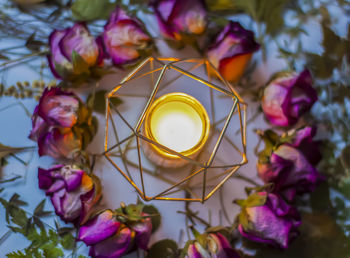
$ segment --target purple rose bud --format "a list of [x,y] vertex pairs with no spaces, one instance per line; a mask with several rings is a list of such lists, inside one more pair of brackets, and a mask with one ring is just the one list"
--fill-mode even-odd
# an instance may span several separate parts
[[296,124],[299,119],[304,113],[309,111],[318,98],[316,90],[312,86],[312,78],[309,70],[305,70],[298,75],[296,74],[290,74],[280,77],[278,77],[270,82],[265,89],[262,100],[262,109],[267,119],[273,124],[279,126],[290,126]]
[[[94,257],[120,257],[137,247],[146,250],[152,230],[151,218],[142,218],[135,220],[134,216],[132,220],[128,220],[128,215],[124,213],[120,213],[120,208],[115,212],[110,210],[106,210],[100,213],[80,227],[78,236],[78,240],[83,242],[89,246],[91,246],[90,251],[90,255]],[[123,223],[118,221],[118,216],[122,216]],[[142,212],[141,216],[149,216]]]
[[90,246],[98,243],[112,236],[117,232],[121,225],[121,223],[116,220],[114,215],[111,210],[106,210],[99,214],[82,226],[80,227],[79,231],[78,240],[82,241],[86,244]]
[[297,130],[296,133],[295,137],[292,142],[291,145],[296,148],[303,153],[303,155],[307,158],[310,163],[314,165],[318,164],[321,160],[321,155],[320,151],[319,146],[321,142],[320,141],[316,141],[313,139],[316,134],[317,130],[318,129],[314,126],[310,127],[305,127],[302,129]]
[[323,181],[323,177],[314,166],[320,159],[320,153],[316,142],[311,139],[316,134],[316,128],[306,127],[304,129],[297,131],[294,139],[289,144],[288,142],[274,147],[274,148],[268,162],[257,162],[258,173],[261,179],[266,183],[274,183],[274,192],[282,195],[289,201],[293,201],[296,195],[308,192],[313,192],[318,185]]
[[64,91],[56,87],[57,88],[45,89],[37,107],[35,108],[32,119],[32,130],[29,137],[31,139],[38,142],[39,152],[39,156],[48,155],[57,158],[72,158],[75,152],[79,151],[84,147],[82,142],[86,141],[87,144],[89,139],[84,139],[85,135],[75,133],[77,128],[81,127],[85,130],[91,130],[92,136],[94,131],[91,114],[78,97],[73,93]]
[[213,233],[205,234],[205,246],[201,246],[203,245],[199,241],[195,240],[188,246],[187,253],[187,258],[204,258],[208,257],[225,258],[238,258],[240,257],[236,251],[232,248],[229,242],[225,236],[218,232]]
[[49,38],[50,52],[48,59],[51,71],[57,79],[63,79],[73,75],[77,75],[77,70],[73,64],[74,54],[79,55],[85,62],[87,66],[91,67],[97,65],[102,61],[101,58],[102,55],[101,48],[89,31],[84,23],[76,23],[73,27],[62,30],[56,30],[52,32]]
[[207,13],[206,6],[204,0],[193,0],[189,1],[183,0],[152,0],[151,5],[156,15],[160,30],[164,37],[174,40],[182,40],[182,34],[194,34],[198,35],[203,33],[206,27],[207,23]]
[[209,60],[213,65],[227,81],[238,81],[244,71],[246,66],[251,59],[252,55],[255,51],[259,50],[260,46],[254,39],[254,32],[244,29],[238,22],[234,22],[230,21],[215,39],[213,43],[209,48],[207,55]]
[[139,59],[141,56],[143,51],[146,51],[152,41],[150,37],[146,32],[144,27],[138,19],[129,17],[121,8],[117,7],[115,11],[111,15],[107,23],[104,28],[104,31],[102,37],[105,48],[112,60],[115,65],[122,65],[132,63]]
[[[148,248],[148,244],[151,236],[152,230],[152,223],[151,218],[146,218],[141,221],[133,225],[132,224],[132,229],[135,231],[136,235],[135,237],[136,245],[140,248],[144,250],[147,250]],[[141,215],[146,216],[148,215],[144,213]]]
[[[66,222],[76,222],[85,220],[87,216],[91,213],[93,204],[95,204],[101,197],[101,193],[94,188],[100,189],[100,183],[98,179],[90,177],[86,172],[73,166],[57,165],[47,170],[39,168],[38,173],[39,188],[45,190],[46,194],[50,196],[57,215]],[[88,202],[90,209],[83,212],[83,208]]]
[[136,233],[130,228],[116,220],[116,216],[114,214],[111,210],[106,210],[99,214],[82,226],[80,227],[79,231],[78,240],[82,241],[89,246],[91,246],[89,254],[93,257],[120,257],[125,254],[129,252],[134,246],[134,241]]
[[101,258],[114,258],[122,257],[130,251],[133,246],[133,239],[135,234],[132,230],[127,227],[123,227],[115,234],[111,237],[104,240],[90,247],[89,255],[92,257]]
[[257,206],[242,207],[242,215],[247,219],[247,223],[241,220],[238,229],[242,236],[247,238],[252,241],[257,242],[264,243],[286,249],[291,241],[298,236],[297,228],[301,223],[299,215],[296,209],[286,203],[282,198],[277,195],[265,192],[259,192],[259,196],[266,196],[266,201],[263,205]]

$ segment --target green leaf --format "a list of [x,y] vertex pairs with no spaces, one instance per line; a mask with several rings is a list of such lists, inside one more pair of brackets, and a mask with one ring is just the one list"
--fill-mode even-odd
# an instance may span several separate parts
[[34,215],[37,216],[39,216],[40,213],[43,212],[43,211],[45,204],[46,199],[43,199],[36,207],[34,211]]
[[254,193],[249,196],[248,197],[245,201],[245,207],[251,207],[262,206],[266,203],[267,195],[261,195],[257,193]]
[[161,223],[161,216],[158,210],[152,205],[147,205],[143,207],[143,212],[147,213],[147,214],[151,215],[152,225],[152,233],[156,231],[159,227]]
[[45,45],[45,43],[41,41],[35,39],[36,32],[33,32],[26,41],[25,46],[30,50],[35,51],[39,51],[41,47]]
[[147,255],[147,258],[175,258],[179,257],[179,253],[178,246],[176,242],[170,239],[164,239],[152,245]]
[[248,230],[250,228],[249,217],[245,208],[244,207],[240,213],[239,212],[238,218],[239,224],[241,224],[245,230]]
[[72,57],[73,69],[74,73],[79,75],[85,73],[89,74],[89,64],[75,51],[72,52]]
[[242,207],[252,207],[261,206],[265,204],[266,203],[267,195],[261,195],[258,193],[254,193],[249,196],[248,197],[247,199],[243,200],[237,199],[239,200],[234,200],[234,204],[235,203]]
[[[105,90],[101,90],[96,92],[94,93],[96,94],[90,94],[87,101],[92,107],[94,111],[101,114],[105,114],[106,110],[106,97],[107,91]],[[121,104],[122,104],[122,100],[120,98],[116,97],[112,97],[111,99],[110,97],[110,102],[116,107]]]
[[68,250],[72,250],[74,248],[75,244],[75,239],[72,234],[66,234],[62,237],[61,241],[61,245],[62,245],[64,249]]
[[62,249],[55,247],[53,248],[45,248],[44,251],[44,255],[45,257],[56,258],[63,257],[64,255],[64,253]]
[[27,204],[26,202],[19,199],[20,196],[16,193],[14,194],[13,194],[9,201],[10,206],[11,205],[18,206],[28,205]]
[[71,8],[72,14],[73,14],[73,18],[80,21],[89,21],[101,19],[108,19],[108,18],[110,14],[115,8],[116,4],[112,2],[111,4],[109,0],[76,0],[73,4]]

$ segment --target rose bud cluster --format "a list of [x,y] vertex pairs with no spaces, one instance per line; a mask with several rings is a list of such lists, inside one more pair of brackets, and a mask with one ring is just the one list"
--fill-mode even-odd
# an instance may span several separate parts
[[192,230],[197,240],[192,240],[188,241],[185,247],[182,252],[182,257],[191,258],[205,258],[209,257],[224,258],[240,258],[239,254],[232,248],[230,243],[226,236],[219,232],[207,232],[200,235],[197,231],[192,228]]
[[199,35],[203,33],[207,25],[207,14],[206,5],[204,0],[193,0],[189,1],[185,0],[151,0],[151,6],[156,16],[159,26],[161,34],[167,39],[177,41],[183,41],[187,37],[193,35]]
[[241,235],[252,241],[269,244],[283,249],[287,249],[291,241],[299,235],[297,229],[301,223],[299,214],[295,208],[289,205],[280,197],[272,193],[264,192],[252,193],[246,200],[237,200],[236,203],[240,205],[242,209],[238,217],[238,229]]
[[57,87],[55,87],[50,89],[46,88],[43,93],[34,111],[32,118],[32,130],[29,136],[30,139],[37,141],[39,149],[38,151],[40,156],[47,155],[57,158],[72,158],[76,152],[82,151],[92,139],[96,132],[96,124],[92,116],[91,112],[74,93],[65,91]]
[[212,64],[220,73],[222,77],[228,81],[235,82],[239,80],[251,58],[253,53],[259,50],[260,46],[254,39],[254,32],[245,29],[237,22],[231,22],[226,25],[222,31],[218,34],[209,47],[207,54],[208,59]]
[[282,195],[287,201],[293,201],[296,195],[308,192],[313,192],[318,185],[325,179],[318,171],[315,166],[321,159],[319,147],[319,142],[312,140],[316,133],[316,127],[305,127],[300,129],[291,131],[281,137],[270,130],[264,132],[261,136],[265,143],[265,149],[260,152],[257,166],[259,177],[266,183],[273,183],[274,187],[273,192]]
[[101,187],[99,179],[97,177],[88,175],[85,171],[80,169],[76,166],[66,165],[57,165],[47,170],[39,168],[38,173],[39,188],[45,190],[46,194],[50,197],[56,213],[64,222],[72,222],[76,224],[84,223],[88,218],[92,211],[94,205],[101,199]]
[[312,86],[312,79],[310,71],[306,69],[299,74],[293,73],[277,73],[270,82],[269,82],[264,90],[262,100],[262,108],[266,118],[268,119],[271,124],[284,127],[296,124],[302,115],[309,111],[318,99],[316,90]]
[[55,30],[50,34],[49,39],[50,53],[48,56],[49,65],[52,72],[56,78],[70,81],[77,80],[90,75],[91,69],[102,64],[103,60],[103,55],[102,45],[92,36],[84,23],[76,23],[73,27],[62,30]]
[[140,20],[128,16],[125,11],[118,7],[112,12],[108,21],[104,28],[103,34],[101,36],[106,53],[112,60],[113,64],[117,66],[134,63],[142,57],[148,56],[151,51],[153,41]]
[[93,257],[120,257],[132,251],[136,248],[147,250],[148,243],[152,232],[152,222],[150,217],[146,213],[142,212],[142,205],[129,205],[129,206],[115,211],[109,210],[104,210],[88,221],[79,228],[78,240],[83,242],[90,247],[89,255]]

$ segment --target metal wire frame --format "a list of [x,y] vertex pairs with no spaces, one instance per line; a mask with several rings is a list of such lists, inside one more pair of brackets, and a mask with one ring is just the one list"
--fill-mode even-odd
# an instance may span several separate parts
[[[135,189],[142,199],[146,201],[155,200],[182,201],[204,202],[212,196],[239,168],[248,162],[246,152],[246,115],[247,105],[235,90],[231,84],[222,78],[220,74],[208,60],[202,59],[191,59],[163,58],[149,57],[142,62],[132,71],[110,92],[106,95],[106,116],[104,152],[106,158]],[[207,162],[203,163],[191,158],[185,156],[158,143],[148,138],[141,133],[141,126],[156,95],[159,90],[161,81],[169,69],[179,72],[180,75],[167,83],[172,83],[182,76],[187,76],[209,87],[212,95],[212,90],[218,91],[230,98],[233,104],[229,113],[227,116],[223,127]],[[170,187],[158,194],[151,196],[147,196],[144,181],[144,169],[142,165],[140,139],[156,146],[187,161],[195,167],[200,167],[192,172],[185,178],[177,182],[172,182]],[[151,85],[153,85],[152,91],[144,108],[134,128],[109,100],[114,97],[118,97],[118,90],[123,87],[127,87],[128,82],[141,78],[151,74]],[[220,145],[225,137],[225,133],[232,118],[236,112],[239,116],[240,135],[243,151],[240,151],[238,147],[228,140],[228,141],[238,152],[243,157],[240,163],[218,166],[213,165],[214,160]],[[121,145],[132,140],[136,136],[138,160],[138,166],[141,183],[141,188],[137,186],[129,171],[123,171],[111,157],[111,153],[115,148],[119,148],[123,164],[127,168],[125,157],[121,150]],[[199,173],[203,173],[202,192],[201,197],[197,195],[193,198],[166,197],[166,194],[171,194],[173,189],[190,180]],[[226,170],[218,176],[227,175],[208,193],[206,193],[207,181],[207,170],[214,168],[223,168]],[[111,111],[114,110],[131,131],[130,135],[124,139],[119,140]],[[213,83],[208,71],[208,80],[195,75],[191,71],[203,65],[206,66],[207,72],[210,68],[211,73],[227,87],[225,88],[221,87]],[[110,119],[111,121],[117,143],[110,147],[108,147]],[[194,63],[195,65],[187,71],[178,66],[182,63]],[[135,75],[148,64],[150,64],[150,71],[137,76]],[[154,76],[156,72],[160,72],[159,77],[155,80]],[[154,68],[155,63],[161,66],[160,68]]]

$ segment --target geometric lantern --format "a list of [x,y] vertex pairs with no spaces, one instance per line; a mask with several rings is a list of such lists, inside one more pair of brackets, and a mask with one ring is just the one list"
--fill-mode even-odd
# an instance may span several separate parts
[[[121,81],[106,97],[106,117],[104,155],[118,172],[131,184],[142,199],[146,201],[157,200],[189,201],[204,202],[209,198],[243,165],[247,163],[246,150],[246,115],[247,105],[234,89],[232,85],[224,79],[208,60],[198,58],[186,59],[149,57],[140,64]],[[196,98],[205,109],[210,120],[210,132],[203,148],[194,156],[187,156],[156,141],[145,133],[145,121],[154,102],[165,94],[180,92]],[[152,160],[147,152],[148,148],[156,148],[169,154],[184,162],[182,167],[163,167]],[[122,104],[115,106],[112,98],[118,98],[122,100]]]

